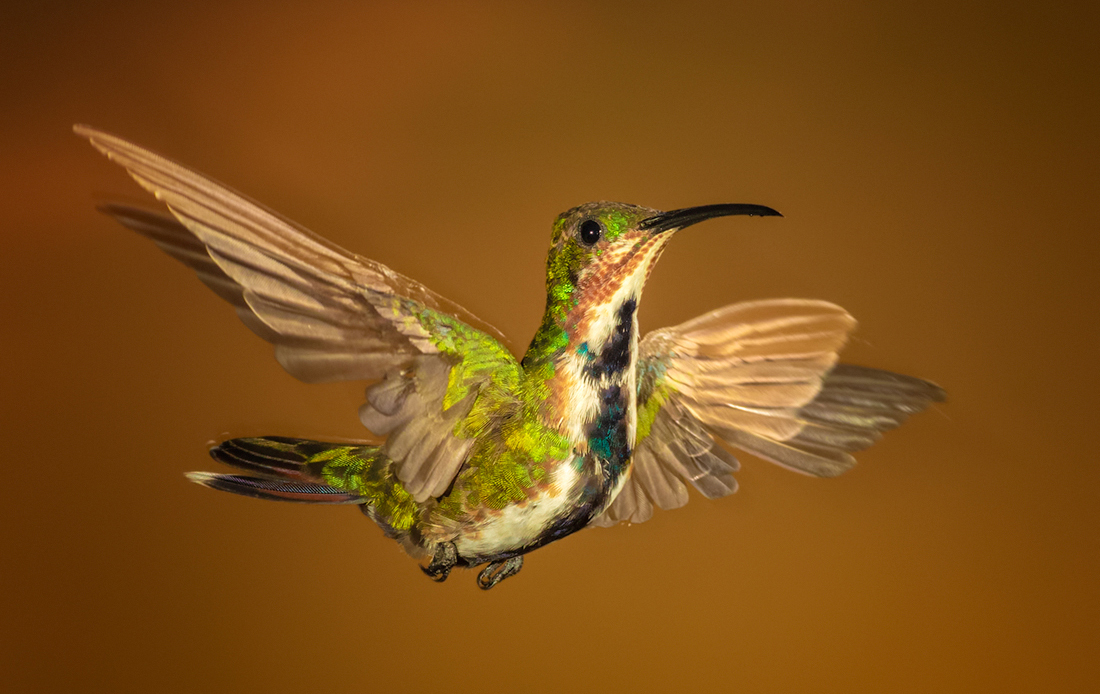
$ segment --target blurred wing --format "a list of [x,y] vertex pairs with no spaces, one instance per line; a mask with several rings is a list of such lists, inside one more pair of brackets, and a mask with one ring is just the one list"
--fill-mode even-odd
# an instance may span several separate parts
[[620,521],[642,522],[651,516],[654,506],[669,510],[687,503],[687,482],[710,499],[736,491],[736,461],[718,444],[717,440],[798,472],[823,477],[837,476],[856,464],[850,452],[865,449],[912,414],[945,397],[941,388],[927,381],[868,368],[836,364],[838,354],[856,321],[840,307],[821,301],[787,299],[749,302],[728,306],[675,327],[648,333],[639,346],[638,436],[631,479],[597,524],[610,525]]
[[[202,281],[236,308],[245,325],[274,345],[278,362],[293,376],[307,382],[386,379],[371,388],[360,418],[376,433],[390,435],[387,452],[395,462],[398,477],[418,500],[442,493],[458,469],[471,442],[454,437],[454,423],[468,412],[479,390],[496,369],[519,369],[515,359],[497,338],[498,333],[461,308],[419,284],[378,263],[350,253],[205,176],[115,136],[77,125],[73,130],[127,170],[136,181],[167,205],[173,217],[121,205],[107,205],[100,208],[128,227],[152,239],[161,249],[195,270]],[[461,371],[461,378],[449,378],[453,369]]]
[[193,270],[201,281],[221,298],[234,306],[241,320],[254,332],[269,342],[277,343],[281,335],[260,320],[244,300],[244,288],[234,281],[214,262],[203,243],[174,217],[168,214],[118,203],[107,203],[97,206],[98,210],[111,217],[124,226],[150,239],[164,252]]

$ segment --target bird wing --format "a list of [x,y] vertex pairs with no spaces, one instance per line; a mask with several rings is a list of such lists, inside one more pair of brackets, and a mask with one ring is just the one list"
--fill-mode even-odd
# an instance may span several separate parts
[[680,507],[688,501],[688,482],[709,499],[735,492],[738,463],[718,441],[801,473],[823,477],[837,476],[856,464],[850,452],[865,449],[912,414],[945,397],[942,389],[930,382],[875,369],[837,364],[837,354],[857,322],[842,308],[824,301],[783,299],[748,302],[728,306],[677,326],[648,333],[639,344],[637,438],[631,476],[622,491],[594,524],[608,526],[622,521],[641,522],[651,517],[655,506],[666,510]]
[[470,410],[480,389],[499,370],[520,369],[499,333],[453,303],[379,263],[351,253],[203,175],[116,136],[79,124],[73,130],[126,170],[142,186],[167,205],[172,216],[123,205],[105,205],[99,208],[126,226],[152,239],[163,251],[192,268],[211,289],[234,306],[245,325],[275,346],[276,359],[291,375],[305,382],[382,379],[368,389],[360,419],[376,434],[388,435],[385,447],[400,480],[418,501],[442,494],[458,470],[473,440],[455,435],[456,425]]

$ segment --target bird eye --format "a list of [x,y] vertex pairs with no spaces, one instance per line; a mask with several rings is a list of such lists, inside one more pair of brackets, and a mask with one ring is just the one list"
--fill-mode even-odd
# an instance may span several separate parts
[[581,241],[587,245],[592,245],[600,240],[602,233],[602,228],[598,221],[588,219],[581,223],[579,227],[579,236]]

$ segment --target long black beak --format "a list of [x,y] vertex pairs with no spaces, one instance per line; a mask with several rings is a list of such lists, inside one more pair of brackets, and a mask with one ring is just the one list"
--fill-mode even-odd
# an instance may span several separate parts
[[643,220],[640,224],[640,228],[654,233],[683,228],[716,217],[737,215],[760,216],[782,216],[778,211],[766,206],[750,204],[714,204],[667,211]]

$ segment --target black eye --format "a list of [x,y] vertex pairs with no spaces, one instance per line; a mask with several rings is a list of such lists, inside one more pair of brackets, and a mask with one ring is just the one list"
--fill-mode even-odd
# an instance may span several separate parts
[[602,228],[598,221],[590,219],[581,223],[579,227],[579,235],[582,242],[587,245],[592,245],[600,240],[602,233]]

